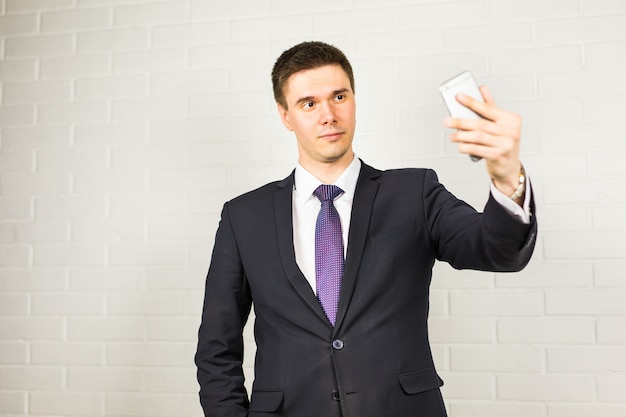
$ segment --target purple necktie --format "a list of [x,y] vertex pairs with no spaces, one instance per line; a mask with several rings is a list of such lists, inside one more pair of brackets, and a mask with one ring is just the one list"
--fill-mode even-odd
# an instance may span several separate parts
[[344,192],[339,187],[332,185],[320,185],[313,193],[321,202],[321,208],[317,218],[315,234],[315,260],[317,296],[330,322],[334,327],[338,307],[342,278],[344,270],[344,255],[340,219],[337,211],[333,203],[334,198]]

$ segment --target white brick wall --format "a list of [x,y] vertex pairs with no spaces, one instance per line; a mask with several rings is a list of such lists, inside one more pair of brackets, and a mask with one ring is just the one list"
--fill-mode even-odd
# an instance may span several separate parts
[[[472,164],[447,142],[440,122],[446,113],[437,91],[438,83],[464,69],[472,70],[481,82],[489,84],[499,103],[524,115],[523,159],[533,181],[540,219],[540,236],[535,256],[526,270],[516,275],[455,271],[444,265],[435,266],[430,322],[434,356],[446,384],[443,391],[452,417],[577,417],[626,415],[626,94],[626,2],[619,0],[406,0],[318,1],[311,5],[283,0],[209,1],[203,0],[0,0],[0,417],[37,416],[200,416],[193,358],[205,274],[222,203],[233,196],[291,172],[296,155],[293,137],[281,127],[272,98],[269,72],[280,51],[302,40],[321,39],[343,48],[355,65],[360,124],[354,148],[365,161],[380,167],[433,166],[451,190],[479,208],[485,200],[486,182],[481,164]],[[246,369],[250,383],[254,346],[249,330]]]

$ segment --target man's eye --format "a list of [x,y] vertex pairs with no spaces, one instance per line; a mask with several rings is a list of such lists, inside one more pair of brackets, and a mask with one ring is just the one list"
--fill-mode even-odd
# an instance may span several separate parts
[[303,107],[309,109],[314,107],[314,103],[311,101],[307,102],[305,102]]
[[343,94],[338,94],[336,97],[337,100],[340,101],[344,100],[345,99],[345,95]]

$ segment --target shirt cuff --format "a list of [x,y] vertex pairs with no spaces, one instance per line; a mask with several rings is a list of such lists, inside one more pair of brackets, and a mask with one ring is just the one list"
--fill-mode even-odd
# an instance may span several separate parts
[[493,183],[490,184],[491,193],[496,201],[508,212],[524,224],[530,224],[532,214],[530,210],[531,193],[532,193],[528,176],[526,174],[525,179],[525,195],[523,205],[521,206],[497,189]]

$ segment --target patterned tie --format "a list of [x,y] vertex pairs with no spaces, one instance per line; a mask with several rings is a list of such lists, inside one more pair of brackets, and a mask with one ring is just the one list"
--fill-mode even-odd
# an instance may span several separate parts
[[318,298],[330,322],[334,327],[338,307],[342,278],[344,270],[344,255],[340,219],[337,211],[333,203],[334,198],[344,192],[339,187],[332,185],[320,185],[313,193],[321,202],[321,208],[317,218],[315,234],[315,252],[316,286]]

